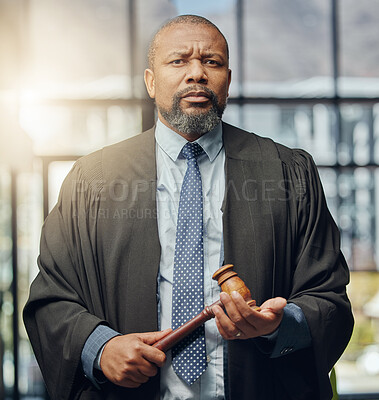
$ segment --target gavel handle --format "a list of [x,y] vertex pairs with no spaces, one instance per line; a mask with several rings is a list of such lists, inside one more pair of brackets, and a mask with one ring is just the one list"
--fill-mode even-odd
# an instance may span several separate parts
[[[219,300],[209,306],[206,306],[201,313],[200,313],[187,322],[168,334],[163,338],[151,346],[157,348],[162,351],[165,352],[172,348],[176,344],[196,329],[207,321],[215,317],[215,316],[212,310],[213,306],[217,305],[224,309],[224,306],[220,300]],[[250,300],[247,304],[252,307],[259,312],[260,308],[256,306],[255,300]]]
[[154,344],[152,346],[164,352],[165,352],[172,348],[176,344],[196,329],[207,321],[215,317],[211,308],[216,305],[221,306],[219,307],[224,308],[223,303],[219,300],[210,306],[206,306],[201,313],[194,317],[190,320],[176,329]]

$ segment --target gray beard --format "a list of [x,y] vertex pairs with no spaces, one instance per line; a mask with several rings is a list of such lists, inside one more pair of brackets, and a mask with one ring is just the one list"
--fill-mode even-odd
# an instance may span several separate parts
[[199,113],[187,114],[180,108],[180,102],[183,95],[193,90],[197,90],[199,87],[190,87],[180,92],[176,93],[173,99],[173,104],[171,110],[164,110],[158,107],[163,118],[176,130],[187,135],[202,135],[210,131],[217,126],[220,121],[225,108],[227,104],[219,104],[216,94],[208,88],[201,87],[201,91],[206,91],[210,98],[212,106],[207,112],[201,112],[202,104],[200,103],[193,105],[199,108]]

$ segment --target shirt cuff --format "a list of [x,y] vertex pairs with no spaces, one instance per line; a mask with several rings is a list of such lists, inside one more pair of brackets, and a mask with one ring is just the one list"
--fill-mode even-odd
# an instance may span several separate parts
[[107,379],[100,379],[94,375],[94,368],[100,369],[100,358],[105,344],[111,339],[116,336],[121,334],[105,325],[98,325],[87,339],[84,346],[82,351],[81,358],[84,375],[93,383],[95,387],[99,388],[99,383],[104,383]]
[[270,355],[271,358],[276,358],[310,346],[312,341],[307,322],[301,308],[293,303],[288,303],[285,307],[282,321],[278,329],[269,335],[266,335],[256,339],[256,343],[259,349],[264,353]]

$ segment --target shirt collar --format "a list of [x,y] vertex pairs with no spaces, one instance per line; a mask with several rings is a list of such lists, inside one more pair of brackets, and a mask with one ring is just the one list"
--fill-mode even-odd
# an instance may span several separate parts
[[[164,124],[158,119],[155,131],[155,136],[158,146],[174,161],[176,161],[183,147],[187,142],[187,140],[175,132]],[[222,131],[222,125],[221,122],[214,128],[195,141],[201,146],[211,162],[215,159],[223,146]]]

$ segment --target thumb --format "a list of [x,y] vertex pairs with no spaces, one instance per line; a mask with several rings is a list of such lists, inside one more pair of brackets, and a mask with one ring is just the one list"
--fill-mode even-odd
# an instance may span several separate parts
[[169,328],[162,331],[151,332],[139,333],[138,336],[145,344],[151,345],[158,341],[164,337],[172,331],[172,330],[173,329]]
[[268,300],[261,305],[261,309],[268,309],[275,313],[280,313],[283,309],[286,306],[287,302],[284,298],[280,297],[276,297]]

